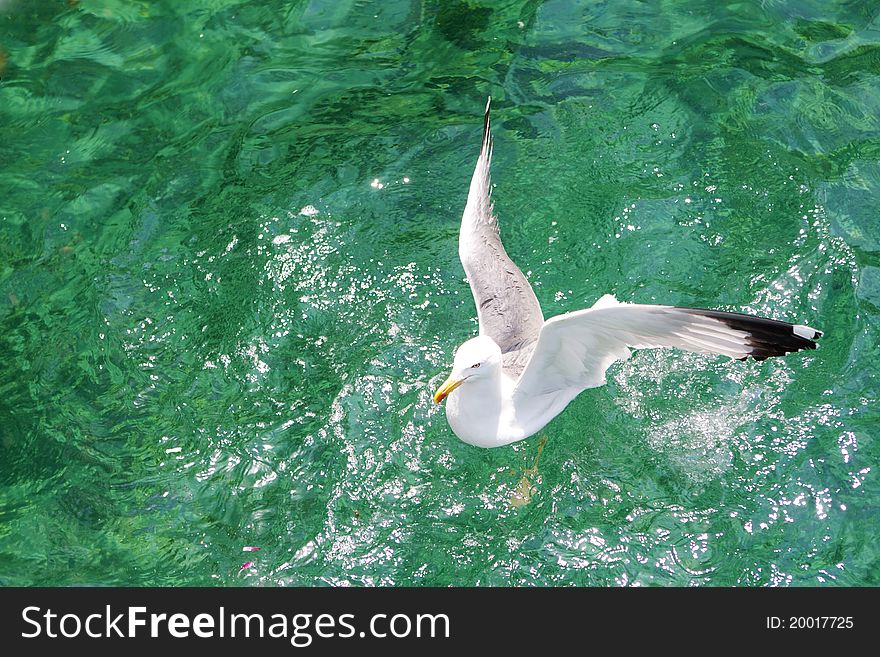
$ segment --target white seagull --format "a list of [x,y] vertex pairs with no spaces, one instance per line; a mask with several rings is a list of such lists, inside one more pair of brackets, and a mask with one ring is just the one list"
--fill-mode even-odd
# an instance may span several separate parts
[[612,363],[629,358],[631,348],[675,347],[697,353],[724,355],[741,361],[750,356],[757,360],[815,347],[821,332],[809,327],[750,315],[720,311],[618,302],[612,294],[604,295],[590,308],[559,315],[545,321],[539,303],[527,279],[509,257],[502,244],[491,200],[490,169],[492,150],[489,115],[490,100],[486,107],[481,151],[473,174],[459,234],[459,254],[475,301],[479,323],[479,336],[464,342],[456,351],[451,374],[433,396],[437,404],[447,398],[446,415],[453,432],[464,442],[483,448],[504,446],[536,434],[583,390],[606,384],[605,373]]

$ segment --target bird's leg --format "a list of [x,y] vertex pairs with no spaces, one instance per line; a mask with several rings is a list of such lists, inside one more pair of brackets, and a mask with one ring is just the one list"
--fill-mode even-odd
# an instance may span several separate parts
[[533,465],[529,468],[525,470],[525,473],[535,476],[539,475],[538,474],[538,464],[547,441],[546,435],[543,435],[540,439],[538,443],[538,447],[536,456]]
[[524,506],[530,502],[531,498],[537,491],[537,487],[532,484],[529,477],[539,477],[538,464],[547,440],[547,436],[542,436],[538,444],[538,450],[534,461],[531,467],[525,469],[522,477],[509,501],[511,505],[517,508]]

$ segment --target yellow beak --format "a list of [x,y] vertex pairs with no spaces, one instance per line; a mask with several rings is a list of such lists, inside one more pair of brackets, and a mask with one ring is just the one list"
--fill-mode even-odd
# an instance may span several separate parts
[[444,400],[449,394],[463,383],[463,379],[450,377],[438,389],[435,393],[433,398],[435,403],[438,404]]

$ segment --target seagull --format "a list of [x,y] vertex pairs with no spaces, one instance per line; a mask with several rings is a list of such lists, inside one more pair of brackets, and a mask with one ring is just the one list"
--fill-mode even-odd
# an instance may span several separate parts
[[473,174],[459,234],[459,255],[474,298],[479,322],[479,335],[461,344],[455,352],[451,374],[433,396],[437,405],[446,399],[446,418],[454,433],[464,442],[482,448],[501,447],[535,435],[584,390],[606,384],[606,371],[614,362],[629,359],[632,349],[672,347],[702,354],[718,354],[739,360],[768,358],[815,347],[821,332],[810,327],[736,312],[619,302],[612,294],[603,295],[592,307],[555,316],[545,321],[537,297],[525,276],[504,250],[491,198],[490,169],[493,143],[490,132],[490,97],[485,110],[481,150]]

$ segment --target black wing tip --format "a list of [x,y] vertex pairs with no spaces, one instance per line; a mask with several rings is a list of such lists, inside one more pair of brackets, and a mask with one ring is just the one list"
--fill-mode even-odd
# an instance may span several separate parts
[[698,309],[680,308],[686,312],[711,318],[721,322],[733,329],[749,333],[746,342],[751,349],[749,354],[736,360],[745,360],[750,357],[757,361],[762,361],[768,358],[780,356],[804,350],[813,350],[817,348],[817,340],[823,336],[823,332],[804,325],[798,325],[762,317],[739,313]]

